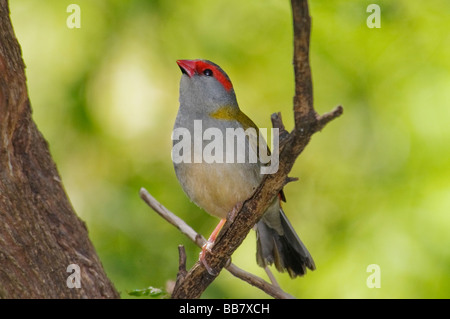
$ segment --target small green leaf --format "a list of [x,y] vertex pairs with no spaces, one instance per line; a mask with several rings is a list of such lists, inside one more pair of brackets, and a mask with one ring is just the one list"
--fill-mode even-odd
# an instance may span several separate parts
[[150,287],[142,289],[136,289],[129,292],[128,293],[129,295],[139,297],[147,296],[153,298],[159,297],[163,297],[168,294],[164,290],[150,286]]

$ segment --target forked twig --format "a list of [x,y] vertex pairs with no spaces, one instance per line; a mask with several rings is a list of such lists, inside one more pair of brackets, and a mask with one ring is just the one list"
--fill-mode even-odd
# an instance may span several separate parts
[[[170,211],[155,199],[145,188],[140,188],[140,196],[144,201],[150,207],[163,218],[178,229],[199,247],[202,247],[206,240],[203,236],[199,234],[180,218]],[[278,286],[268,283],[263,279],[244,270],[229,262],[229,265],[225,267],[232,275],[260,289],[272,297],[280,299],[294,299],[294,297],[284,291]],[[179,272],[177,276],[177,283],[184,278],[186,274],[185,265],[185,256],[184,249],[179,247],[180,259],[180,263]]]

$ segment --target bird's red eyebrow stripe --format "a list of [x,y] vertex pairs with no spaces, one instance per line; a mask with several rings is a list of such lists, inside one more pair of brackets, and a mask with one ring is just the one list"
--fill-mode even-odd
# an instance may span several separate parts
[[222,70],[218,69],[215,65],[212,65],[204,61],[197,61],[196,66],[196,70],[199,75],[202,75],[204,70],[207,69],[211,69],[213,72],[214,77],[220,82],[227,91],[230,91],[232,88],[232,84],[230,80],[224,75]]

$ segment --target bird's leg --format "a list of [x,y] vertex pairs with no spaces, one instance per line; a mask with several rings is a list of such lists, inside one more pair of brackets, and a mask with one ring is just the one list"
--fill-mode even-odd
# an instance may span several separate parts
[[[217,276],[217,273],[210,267],[205,258],[206,252],[210,252],[218,235],[220,231],[223,227],[227,220],[226,218],[221,219],[219,223],[211,234],[209,238],[206,243],[202,246],[202,250],[200,253],[199,259],[206,269],[210,275]],[[243,206],[243,202],[238,202],[233,208],[227,216],[228,219],[232,222],[236,216]]]
[[218,234],[222,228],[226,221],[225,217],[224,219],[221,219],[219,223],[211,234],[209,238],[206,243],[202,246],[202,250],[200,253],[200,257],[199,259],[203,265],[204,265],[209,274],[213,276],[216,276],[217,274],[209,265],[205,259],[206,251],[211,252],[212,247],[216,239]]

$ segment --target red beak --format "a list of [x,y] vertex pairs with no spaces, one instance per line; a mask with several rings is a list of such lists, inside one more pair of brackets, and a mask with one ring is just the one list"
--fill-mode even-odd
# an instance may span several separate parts
[[191,77],[195,74],[196,66],[196,61],[194,60],[177,60],[177,63],[180,68],[182,72],[182,73],[186,74],[190,77]]

